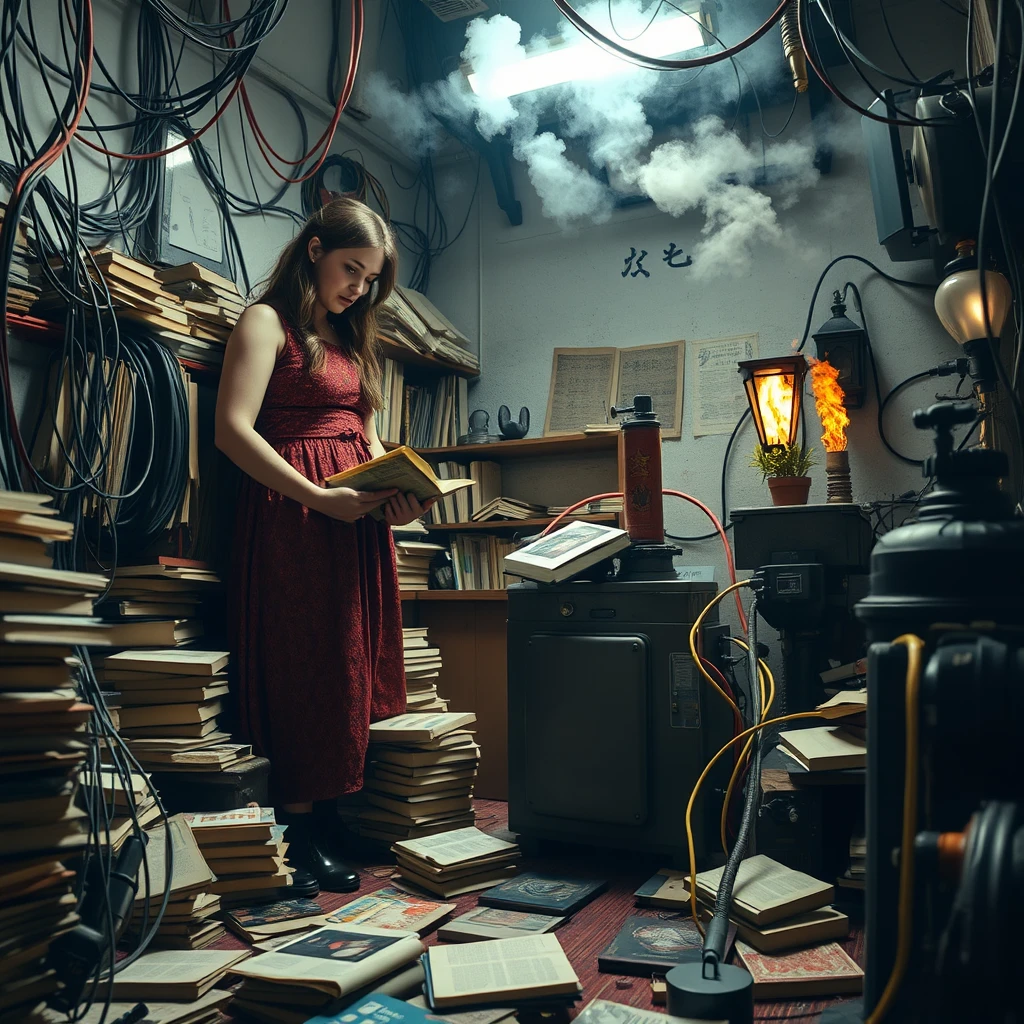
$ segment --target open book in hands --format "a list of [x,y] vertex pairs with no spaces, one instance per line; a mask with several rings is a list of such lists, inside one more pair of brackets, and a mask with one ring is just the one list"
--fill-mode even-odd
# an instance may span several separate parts
[[[412,493],[421,503],[447,495],[463,488],[473,486],[474,481],[469,479],[439,480],[429,465],[412,448],[402,446],[370,461],[327,478],[323,483],[328,487],[346,487],[359,491],[373,491],[395,489],[404,493]],[[370,513],[375,519],[384,520],[383,509],[379,506]]]

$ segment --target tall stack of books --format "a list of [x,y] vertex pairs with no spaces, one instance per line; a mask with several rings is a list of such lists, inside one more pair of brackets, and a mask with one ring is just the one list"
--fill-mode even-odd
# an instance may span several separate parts
[[442,663],[440,649],[430,646],[427,628],[405,627],[403,631],[404,659],[407,697],[406,712],[443,712],[448,710],[448,703],[438,696],[437,683]]
[[194,338],[223,345],[245,307],[245,302],[234,282],[194,262],[155,271],[155,275],[165,291],[180,299],[188,318],[189,333]]
[[489,887],[516,873],[520,852],[517,844],[499,839],[471,826],[444,832],[418,839],[399,841],[390,848],[396,856],[398,872],[403,879],[436,895],[447,898]]
[[204,858],[216,876],[210,891],[218,895],[224,905],[231,906],[272,899],[275,892],[291,885],[294,868],[288,866],[285,855],[289,845],[284,841],[285,826],[276,824],[273,808],[247,807],[231,811],[186,816]]
[[430,565],[433,559],[444,547],[426,540],[428,532],[421,522],[417,520],[407,526],[393,528],[393,534],[400,591],[429,590]]
[[[147,831],[146,855],[149,872],[139,871],[139,888],[128,933],[136,940],[149,933],[167,893],[166,909],[148,949],[201,949],[225,935],[225,927],[213,918],[220,911],[220,899],[211,889],[217,879],[201,854],[184,815],[175,815]],[[172,867],[168,877],[168,843],[172,854]]]
[[[735,881],[730,918],[737,930],[738,937],[758,951],[773,953],[847,936],[849,927],[848,917],[831,906],[834,894],[834,887],[811,876],[787,867],[764,855],[757,855],[741,862]],[[688,872],[662,868],[635,893],[638,905],[667,910],[689,911]],[[723,867],[696,874],[697,896],[705,921],[711,918]]]
[[229,657],[227,652],[171,648],[159,650],[126,650],[108,656],[96,665],[96,675],[102,685],[120,693],[120,734],[144,769],[154,771],[184,771],[224,769],[237,766],[251,757],[251,747],[232,743],[229,733],[221,729],[218,719],[224,709],[223,699],[228,691],[226,669]]
[[[144,829],[153,825],[160,817],[160,811],[154,791],[147,775],[130,770],[126,779],[110,764],[100,765],[98,772],[83,774],[84,785],[98,785],[102,792],[105,805],[114,810],[108,827],[101,830],[99,838],[101,843],[109,846],[114,852],[118,851],[128,837],[133,833],[135,821]],[[104,747],[103,754],[109,758],[109,751]]]
[[467,727],[476,720],[472,713],[405,714],[370,725],[368,761],[361,804],[350,806],[342,812],[350,827],[364,837],[391,842],[430,835],[473,824],[472,793],[479,760],[479,748]]

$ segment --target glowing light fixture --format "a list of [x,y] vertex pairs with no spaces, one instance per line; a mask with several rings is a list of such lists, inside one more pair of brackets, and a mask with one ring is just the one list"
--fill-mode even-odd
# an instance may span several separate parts
[[[608,78],[629,71],[633,66],[591,42],[584,40],[527,56],[523,59],[482,73],[474,71],[467,74],[469,85],[474,92],[486,98],[505,98],[572,81],[588,81]],[[658,20],[644,35],[643,52],[650,57],[667,57],[703,46],[704,40],[701,26],[695,18],[682,16]]]
[[[987,333],[981,291],[981,277],[974,252],[974,241],[964,241],[956,245],[958,257],[946,266],[946,275],[936,290],[934,301],[936,313],[944,327],[954,340],[961,345],[987,338]],[[1012,304],[1012,291],[1006,278],[997,271],[986,269],[984,273],[990,326],[993,338],[999,338]]]
[[803,383],[807,370],[807,364],[803,354],[776,358],[743,361],[738,364],[760,443],[765,447],[795,444],[800,415]]

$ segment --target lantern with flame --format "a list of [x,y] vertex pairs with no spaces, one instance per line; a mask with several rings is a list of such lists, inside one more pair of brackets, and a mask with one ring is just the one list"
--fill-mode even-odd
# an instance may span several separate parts
[[838,382],[839,370],[828,362],[812,358],[809,360],[812,386],[816,408],[823,430],[821,441],[826,454],[827,503],[849,503],[853,502],[847,447],[846,427],[851,423],[844,404],[844,391]]
[[783,445],[790,446],[795,443],[800,415],[802,388],[808,365],[803,355],[797,355],[743,361],[738,364],[760,443],[764,447]]

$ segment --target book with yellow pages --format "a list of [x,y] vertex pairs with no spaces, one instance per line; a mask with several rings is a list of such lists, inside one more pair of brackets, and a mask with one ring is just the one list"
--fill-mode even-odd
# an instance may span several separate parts
[[[394,488],[405,493],[413,493],[420,502],[445,496],[461,489],[474,486],[475,481],[468,479],[456,479],[440,480],[434,473],[429,464],[412,449],[403,445],[382,456],[327,478],[324,482],[327,487],[347,487],[361,491],[376,491]],[[370,513],[377,519],[383,519],[383,514],[379,508]]]

